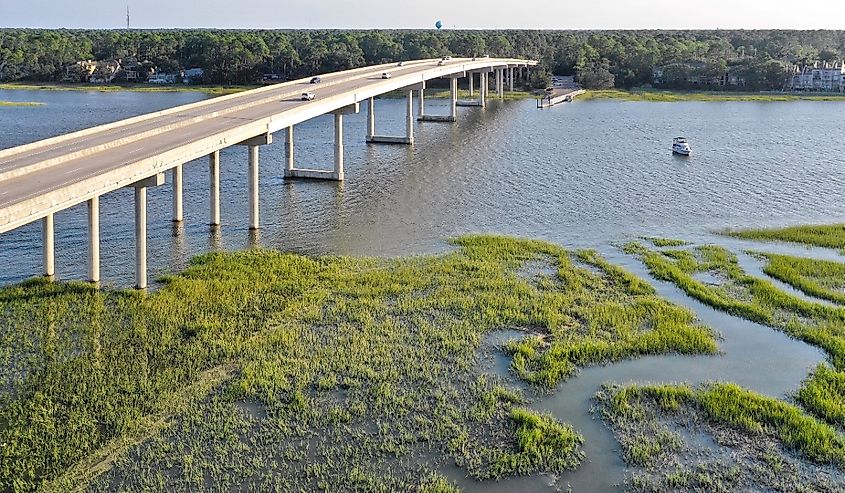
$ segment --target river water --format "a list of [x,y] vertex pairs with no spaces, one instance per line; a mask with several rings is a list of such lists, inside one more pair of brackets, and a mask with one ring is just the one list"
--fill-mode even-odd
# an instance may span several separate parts
[[[261,231],[255,235],[248,232],[246,148],[231,148],[221,152],[222,228],[214,233],[208,227],[208,166],[205,159],[185,166],[185,223],[176,227],[170,222],[170,184],[149,191],[148,242],[151,277],[183,268],[191,256],[214,249],[240,249],[255,245],[299,252],[394,256],[444,251],[447,237],[472,232],[491,232],[545,239],[568,246],[596,248],[612,260],[647,278],[641,264],[613,246],[641,235],[673,237],[696,242],[720,242],[739,252],[752,244],[715,236],[712,231],[727,227],[749,227],[842,221],[845,216],[845,134],[845,104],[826,102],[699,102],[665,103],[602,101],[578,102],[540,111],[529,101],[493,102],[489,109],[460,108],[458,124],[422,123],[417,125],[415,147],[365,145],[366,111],[345,118],[346,182],[283,181],[284,139],[261,149]],[[557,487],[571,486],[577,491],[605,491],[623,480],[623,465],[611,433],[590,414],[590,399],[603,382],[703,382],[716,379],[730,380],[770,396],[785,397],[794,392],[810,369],[825,358],[821,352],[765,327],[722,314],[690,299],[670,284],[655,282],[661,294],[688,307],[723,336],[720,356],[688,358],[672,356],[650,357],[586,370],[534,404],[584,433],[587,463],[559,479]],[[0,91],[0,100],[45,102],[43,107],[0,107],[0,149],[202,98],[194,93],[116,93]],[[120,190],[101,198],[102,274],[105,285],[131,286],[134,276],[133,199],[131,190]],[[86,271],[86,220],[84,204],[56,215],[56,272],[61,279],[83,279]],[[40,226],[36,223],[0,236],[0,284],[15,282],[40,273]],[[296,154],[298,167],[330,167],[333,133],[331,117],[320,117],[296,127]],[[490,485],[464,480],[458,470],[446,472],[464,488],[502,491],[547,489],[547,477],[532,477]],[[377,133],[401,132],[404,127],[404,100],[379,100]],[[696,154],[690,159],[674,157],[670,150],[673,136],[687,135]],[[768,244],[766,249],[810,255],[833,256],[831,252]],[[444,101],[428,100],[427,113],[448,113]],[[759,275],[754,259],[742,256],[745,266]]]

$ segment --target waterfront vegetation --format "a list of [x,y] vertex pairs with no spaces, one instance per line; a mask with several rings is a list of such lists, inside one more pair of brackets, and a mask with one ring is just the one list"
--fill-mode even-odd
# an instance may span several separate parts
[[0,107],[24,107],[43,106],[45,103],[35,102],[24,102],[8,101],[4,101],[0,100]]
[[312,257],[260,250],[199,256],[183,274],[166,277],[163,288],[148,295],[131,291],[101,291],[81,283],[52,283],[35,280],[0,290],[0,485],[14,491],[63,491],[90,483],[93,490],[120,489],[196,490],[212,482],[217,488],[451,491],[452,485],[434,470],[450,462],[478,480],[543,471],[558,473],[575,467],[583,458],[578,430],[527,408],[524,393],[479,370],[487,333],[507,327],[527,333],[512,363],[528,380],[551,386],[580,367],[636,355],[667,352],[712,353],[717,349],[710,330],[695,324],[691,313],[657,297],[649,285],[591,252],[579,252],[577,263],[563,248],[543,242],[471,235],[454,240],[457,250],[440,256],[391,259]]
[[845,304],[845,263],[802,257],[764,253],[754,253],[767,261],[763,271],[768,275],[789,284],[810,296],[828,300],[840,304]]
[[[841,469],[845,461],[845,436],[834,427],[808,414],[796,405],[758,394],[729,383],[710,383],[694,389],[686,385],[606,386],[597,394],[597,409],[620,443],[629,471],[628,486],[635,491],[691,490],[696,491],[834,491],[839,489],[845,477]],[[712,437],[712,442],[698,440],[700,433]]]
[[832,224],[830,225],[803,225],[781,228],[753,229],[737,231],[725,231],[724,234],[742,239],[764,241],[780,241],[798,243],[810,246],[838,249],[845,249],[845,224]]
[[262,86],[254,85],[224,86],[220,85],[196,85],[174,84],[163,85],[141,84],[105,84],[71,83],[34,84],[24,83],[6,83],[0,85],[0,90],[34,90],[57,91],[83,91],[106,92],[124,91],[143,92],[199,92],[214,96],[218,96],[236,93]]
[[[147,69],[157,67],[161,72],[173,73],[192,67],[204,68],[204,82],[215,84],[249,84],[257,82],[265,72],[282,74],[290,78],[400,60],[463,56],[519,57],[538,60],[542,65],[532,72],[531,88],[547,84],[550,74],[575,75],[588,88],[631,88],[653,83],[654,68],[663,67],[663,86],[674,89],[699,89],[701,80],[713,82],[729,72],[739,84],[737,90],[781,90],[793,64],[839,61],[844,57],[845,31],[822,30],[612,31],[490,30],[220,30],[177,29],[171,30],[78,30],[0,29],[0,81],[60,81],[68,76],[67,68],[82,60],[108,61],[133,57]],[[98,67],[96,77],[108,76]]]
[[[638,255],[655,277],[672,282],[691,296],[713,307],[744,318],[779,329],[794,337],[825,350],[833,367],[820,364],[804,383],[797,396],[799,402],[811,413],[839,426],[845,425],[845,307],[833,306],[800,298],[779,289],[770,281],[749,275],[739,267],[736,256],[724,248],[710,245],[700,246],[692,250],[651,250],[638,243],[630,243],[624,247],[627,252]],[[835,298],[829,288],[845,282],[843,266],[819,260],[811,260],[788,256],[766,255],[771,261],[764,270],[811,295],[827,294],[829,298]],[[706,283],[695,277],[703,273],[710,274],[718,283]]]
[[588,100],[611,99],[627,101],[668,102],[693,101],[716,102],[741,102],[746,101],[765,102],[814,101],[838,101],[845,102],[845,95],[841,94],[786,93],[772,92],[735,92],[713,91],[679,91],[634,89],[630,90],[612,89],[605,90],[589,90],[584,95],[579,96],[579,100]]

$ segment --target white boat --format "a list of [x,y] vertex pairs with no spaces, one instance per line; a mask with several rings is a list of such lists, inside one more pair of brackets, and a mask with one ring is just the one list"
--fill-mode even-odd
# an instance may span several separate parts
[[684,156],[689,156],[693,153],[687,139],[684,137],[678,137],[673,140],[673,144],[672,149],[673,153]]

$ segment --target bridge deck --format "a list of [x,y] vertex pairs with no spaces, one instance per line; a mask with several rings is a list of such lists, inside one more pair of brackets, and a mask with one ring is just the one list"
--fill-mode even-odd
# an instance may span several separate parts
[[[273,132],[366,99],[433,78],[461,74],[465,71],[507,66],[532,65],[536,62],[511,59],[454,59],[441,66],[434,59],[409,62],[401,67],[389,64],[324,75],[320,84],[310,84],[304,79],[187,105],[14,148],[0,151],[0,232],[6,231],[95,197],[256,136]],[[315,101],[300,101],[299,96],[307,90],[317,95]],[[391,79],[380,79],[383,71],[391,72]]]

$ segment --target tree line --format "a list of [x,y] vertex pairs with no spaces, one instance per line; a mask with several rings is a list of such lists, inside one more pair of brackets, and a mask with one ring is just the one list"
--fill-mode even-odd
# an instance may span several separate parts
[[[66,75],[66,67],[84,59],[109,60],[133,57],[168,71],[196,67],[205,69],[204,82],[215,84],[254,84],[265,73],[279,73],[289,78],[407,59],[434,58],[448,55],[532,58],[542,62],[531,83],[538,86],[546,84],[551,73],[576,76],[585,86],[630,88],[654,83],[654,67],[665,67],[669,74],[695,71],[714,76],[728,72],[739,75],[747,89],[779,89],[794,64],[841,60],[845,55],[845,31],[746,30],[708,31],[550,31],[528,30],[477,31],[377,30],[72,30],[0,29],[0,81],[59,81]],[[687,79],[677,75],[663,84],[683,86]]]

